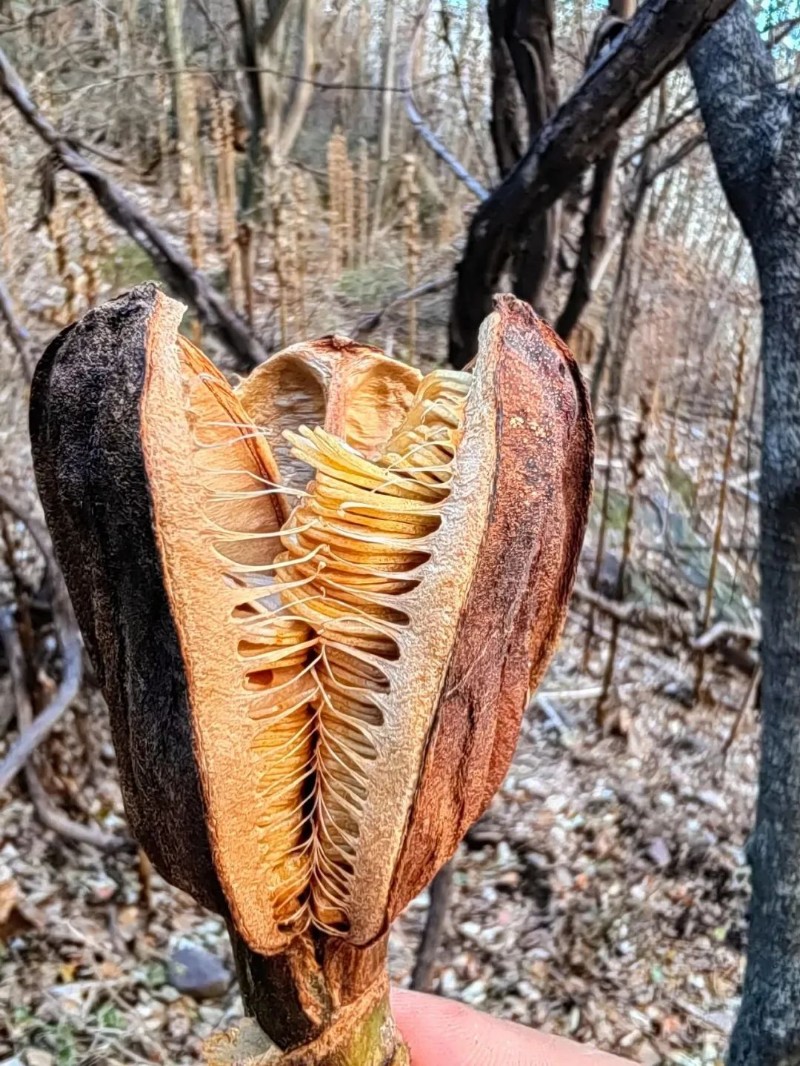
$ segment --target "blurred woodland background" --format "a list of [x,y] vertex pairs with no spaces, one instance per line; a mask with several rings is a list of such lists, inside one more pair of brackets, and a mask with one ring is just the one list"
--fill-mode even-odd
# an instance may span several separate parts
[[[785,103],[800,76],[800,13],[795,2],[735,3],[658,0],[518,0],[0,0],[0,790],[0,1063],[30,1066],[197,1061],[202,1040],[240,1012],[223,923],[151,873],[127,838],[104,705],[82,652],[35,499],[26,426],[29,374],[50,336],[89,307],[152,277],[188,304],[183,330],[229,373],[241,373],[285,344],[334,331],[365,339],[422,368],[468,361],[492,290],[513,287],[568,339],[591,385],[597,428],[596,497],[570,617],[556,662],[528,710],[515,762],[502,791],[430,892],[415,901],[391,935],[393,976],[513,1019],[596,1043],[649,1066],[722,1062],[742,992],[749,879],[744,846],[754,818],[762,683],[758,560],[762,402],[759,286],[748,243],[722,192],[694,85],[714,56],[682,61],[701,28],[722,14],[715,56],[735,64],[734,37],[746,43],[754,65],[724,82],[733,94],[751,77]],[[740,1062],[796,1061],[761,1055]]]

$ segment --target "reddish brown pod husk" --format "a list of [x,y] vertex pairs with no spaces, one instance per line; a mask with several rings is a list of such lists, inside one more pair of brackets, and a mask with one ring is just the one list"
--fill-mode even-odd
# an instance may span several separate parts
[[425,376],[367,346],[330,336],[275,355],[235,388],[178,331],[183,308],[151,286],[144,286],[90,314],[52,343],[37,369],[31,404],[31,430],[37,479],[49,525],[112,715],[125,801],[133,830],[164,875],[228,917],[247,1005],[276,1044],[299,1061],[342,1065],[404,1061],[387,1006],[384,960],[388,924],[448,859],[503,779],[515,745],[522,714],[560,635],[587,519],[592,467],[592,425],[584,386],[569,352],[527,305],[504,295],[482,327],[479,352],[470,373],[437,370]]

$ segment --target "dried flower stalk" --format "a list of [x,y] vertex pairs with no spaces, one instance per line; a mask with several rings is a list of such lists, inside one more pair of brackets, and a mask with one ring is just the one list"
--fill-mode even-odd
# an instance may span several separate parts
[[356,217],[357,262],[360,267],[364,266],[368,258],[369,232],[369,158],[366,140],[362,138],[359,143],[358,162],[356,180],[356,205],[355,209]]
[[354,190],[354,176],[347,149],[346,138],[338,128],[331,137],[328,144],[327,161],[329,192],[329,200],[330,260],[333,277],[338,278],[344,268],[353,262]]
[[[733,445],[740,412],[741,398],[745,376],[746,355],[748,350],[747,337],[747,329],[745,325],[739,338],[736,371],[731,412],[726,431],[725,446],[712,549],[707,583],[701,630],[704,633],[709,627],[713,607],[717,572],[721,547],[728,488],[733,456]],[[694,694],[696,700],[700,696],[703,683],[705,664],[705,657],[702,650],[697,657]]]
[[218,238],[220,253],[227,267],[231,303],[240,311],[244,303],[244,283],[238,236],[236,177],[233,104],[228,98],[217,97],[212,108],[212,131],[213,153],[216,162]]
[[83,273],[83,285],[85,297],[89,307],[93,307],[98,300],[100,287],[100,273],[98,257],[100,243],[96,231],[98,221],[94,198],[80,197],[76,213],[81,242],[81,261]]
[[77,269],[70,257],[66,214],[62,209],[61,203],[56,202],[47,216],[47,229],[53,245],[54,264],[56,272],[65,288],[65,296],[63,309],[58,315],[56,320],[62,323],[71,321],[76,316],[78,289]]
[[593,440],[585,389],[569,351],[526,304],[504,295],[484,324],[473,373],[438,370],[427,375],[339,336],[294,346],[261,365],[235,389],[178,331],[183,308],[149,285],[88,314],[51,344],[37,368],[31,399],[31,433],[37,481],[53,539],[111,713],[125,803],[132,828],[160,873],[227,919],[245,1005],[257,1023],[212,1043],[210,1061],[313,1066],[403,1066],[409,1057],[391,1019],[385,963],[388,925],[452,855],[466,829],[484,811],[509,764],[530,690],[540,680],[561,631],[585,528],[591,484]]
[[[639,487],[644,475],[645,451],[652,410],[651,397],[639,396],[639,419],[632,443],[632,452],[629,464],[628,498],[624,525],[622,551],[617,575],[615,599],[622,600],[626,575],[633,544],[634,522],[635,509]],[[620,623],[619,618],[613,617],[610,638],[600,694],[596,709],[596,718],[598,726],[605,728],[608,723],[608,702],[615,669]]]

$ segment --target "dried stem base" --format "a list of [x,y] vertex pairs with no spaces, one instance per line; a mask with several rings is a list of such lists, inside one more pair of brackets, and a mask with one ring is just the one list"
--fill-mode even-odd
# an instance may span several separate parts
[[246,1019],[239,1028],[212,1038],[206,1043],[205,1056],[208,1066],[409,1066],[409,1055],[394,1022],[390,1008],[388,981],[384,978],[355,1001],[342,1007],[334,1016],[330,1025],[315,1040],[285,1053],[270,1043],[269,1039],[252,1019]]
[[266,956],[255,954],[246,946],[231,922],[229,929],[245,1008],[249,1016],[238,1029],[208,1040],[205,1051],[209,1066],[409,1066],[409,1055],[397,1030],[390,1010],[388,977],[386,967],[387,937],[363,949],[314,932],[297,937],[281,955]]

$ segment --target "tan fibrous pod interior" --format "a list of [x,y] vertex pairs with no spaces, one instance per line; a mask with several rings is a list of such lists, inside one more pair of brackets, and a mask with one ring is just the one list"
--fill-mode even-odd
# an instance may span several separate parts
[[[224,382],[215,397],[228,411],[222,418],[205,401],[214,374],[203,372],[204,389],[190,389],[190,416],[197,453],[196,468],[204,483],[207,540],[229,600],[229,623],[236,631],[236,656],[246,715],[253,725],[248,745],[256,772],[248,802],[256,812],[258,843],[257,872],[268,887],[278,930],[290,936],[312,924],[331,935],[346,935],[350,927],[349,908],[362,812],[375,782],[376,754],[392,693],[388,665],[401,658],[402,632],[413,623],[403,601],[426,580],[427,542],[440,525],[442,508],[448,498],[471,375],[437,370],[424,378],[382,356],[365,353],[340,365],[336,351],[303,361],[291,358],[274,367],[266,398],[257,394],[257,380],[224,397]],[[291,474],[281,480],[266,441],[279,459]],[[273,417],[269,427],[259,422],[259,414]],[[275,423],[281,425],[282,443],[275,441]]]
[[313,469],[293,454],[290,442],[284,436],[285,430],[305,426],[323,426],[369,457],[377,454],[405,415],[421,379],[419,371],[386,357],[377,349],[335,335],[315,341],[297,344],[273,356],[241,382],[235,392],[251,420],[259,427],[273,452],[279,468],[283,485],[302,488],[313,476]]

